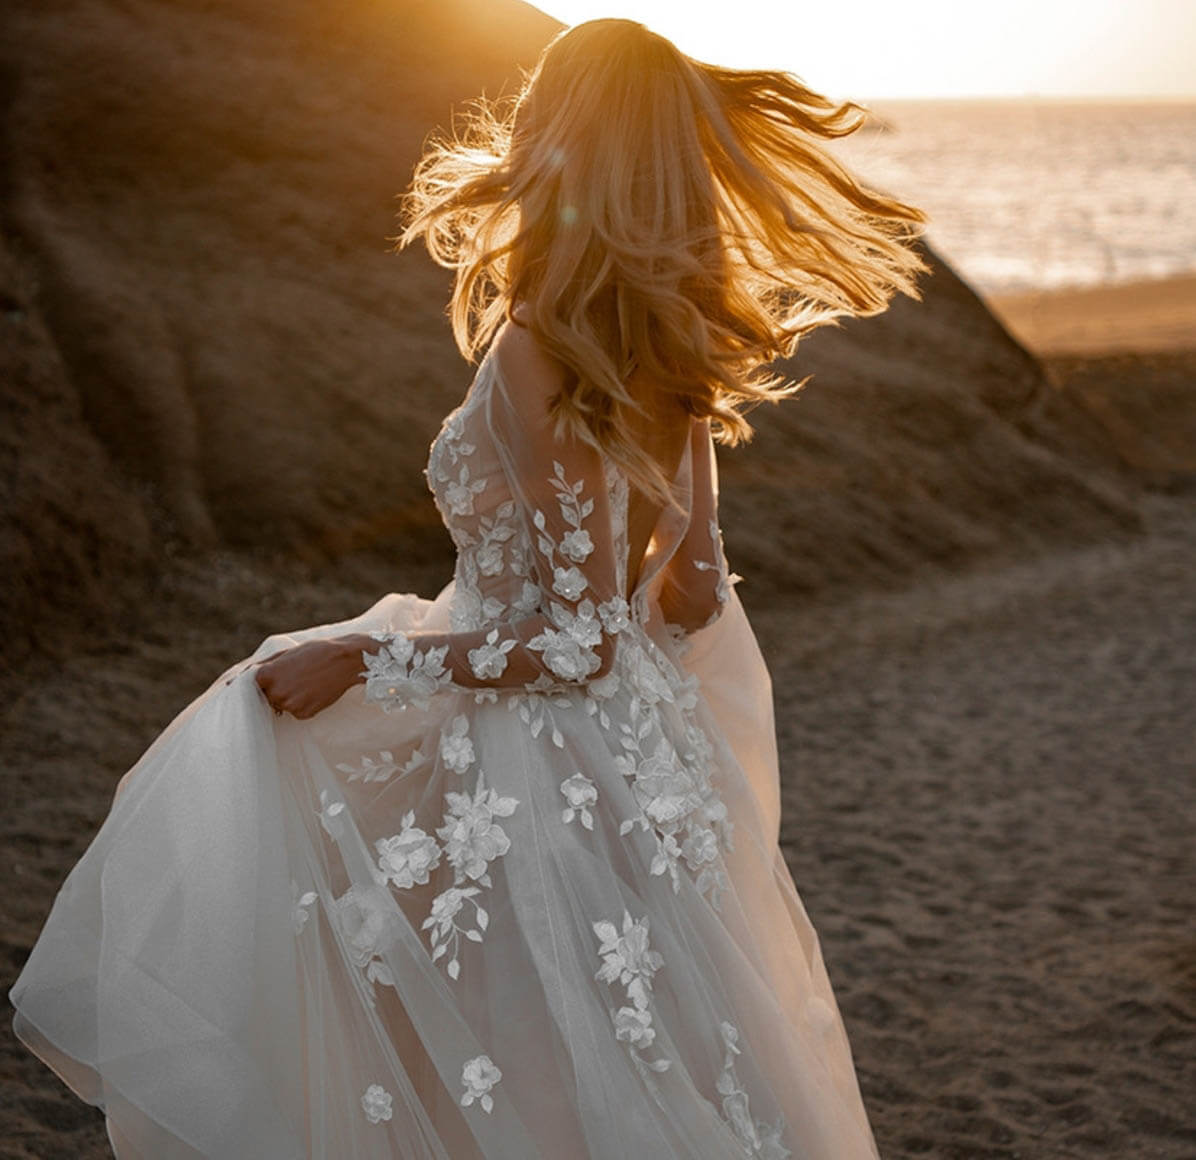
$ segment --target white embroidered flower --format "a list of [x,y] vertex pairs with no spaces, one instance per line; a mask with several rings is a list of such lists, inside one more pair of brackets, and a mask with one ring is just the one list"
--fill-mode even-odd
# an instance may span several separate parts
[[361,1098],[361,1103],[366,1116],[371,1123],[375,1124],[392,1119],[392,1108],[393,1098],[391,1094],[379,1084],[371,1084]]
[[647,992],[651,987],[651,978],[663,963],[663,956],[649,948],[649,921],[646,915],[638,920],[633,920],[629,911],[624,909],[621,933],[611,921],[603,920],[592,924],[594,932],[600,938],[599,954],[603,955],[603,962],[594,978],[608,982],[619,981],[628,987],[629,995],[639,1008],[647,1005]]
[[433,901],[429,918],[434,922],[444,923],[449,922],[459,913],[467,895],[462,889],[455,887],[450,887],[437,896]]
[[665,676],[643,648],[637,647],[630,651],[626,663],[626,669],[632,686],[647,705],[654,705],[661,701],[672,702],[675,697]]
[[436,832],[443,839],[445,858],[454,867],[458,883],[467,877],[490,884],[487,872],[488,863],[510,850],[510,839],[493,818],[511,816],[518,804],[518,799],[499,796],[496,791],[485,789],[484,774],[480,773],[475,794],[449,792],[444,796],[449,808],[443,824]]
[[727,807],[721,798],[712,795],[703,802],[699,815],[704,822],[710,824],[727,822],[728,818]]
[[429,880],[430,871],[439,865],[441,851],[434,838],[418,827],[414,826],[414,812],[410,811],[402,818],[402,828],[400,834],[387,838],[380,839],[375,843],[379,858],[379,868],[385,880],[399,888],[409,888],[417,884],[426,884]]
[[351,959],[356,966],[365,968],[376,955],[384,951],[393,943],[396,931],[392,910],[393,902],[384,889],[353,886],[333,903],[333,916],[340,930]]
[[583,529],[575,529],[565,534],[562,538],[560,544],[560,553],[576,563],[583,563],[595,549],[589,532]]
[[649,1062],[641,1056],[640,1049],[650,1046],[655,1038],[650,1007],[650,993],[653,975],[663,964],[663,957],[648,946],[649,925],[647,916],[633,921],[628,910],[624,908],[622,933],[610,921],[602,920],[591,924],[600,941],[599,952],[604,958],[594,978],[613,985],[617,981],[625,986],[630,1005],[609,1009],[617,1040],[626,1042],[631,1056],[641,1071],[663,1072],[671,1066],[671,1061],[664,1057]]
[[414,643],[402,632],[371,631],[369,635],[373,639],[382,643],[388,651],[392,659],[399,663],[407,663],[413,658],[415,649]]
[[501,617],[506,610],[506,606],[504,602],[493,596],[487,596],[482,602],[482,616],[485,621],[493,621]]
[[312,906],[317,900],[317,892],[311,891],[300,893],[297,883],[292,880],[292,926],[295,934],[297,935],[303,932],[309,917],[308,907]]
[[467,632],[480,627],[482,616],[482,607],[480,595],[469,578],[463,564],[459,581],[454,589],[450,604],[450,629],[455,632]]
[[693,778],[685,768],[680,765],[667,739],[662,737],[658,742],[655,751],[638,766],[633,784],[636,796],[650,820],[657,825],[678,821],[701,805],[701,795],[697,792]]
[[468,735],[468,718],[462,714],[454,718],[448,730],[442,731],[440,743],[440,758],[455,773],[463,775],[475,759],[474,747]]
[[703,827],[692,830],[681,846],[682,852],[691,870],[697,870],[702,864],[714,862],[717,858],[719,851],[717,836],[712,829]]
[[572,821],[576,813],[580,817],[583,827],[589,830],[593,830],[593,818],[588,807],[597,801],[597,789],[593,781],[578,772],[561,783],[560,789],[568,804],[562,815],[563,822],[568,823]]
[[651,1045],[655,1037],[655,1031],[652,1025],[652,1017],[649,1011],[635,1007],[623,1006],[613,1015],[616,1039],[628,1042],[638,1048],[645,1048]]
[[484,479],[470,482],[468,465],[462,464],[457,480],[449,483],[445,491],[445,501],[448,505],[452,514],[458,516],[474,514],[474,496],[484,490],[486,483]]
[[619,688],[621,683],[619,675],[613,671],[609,671],[606,675],[588,684],[588,695],[599,701],[608,700],[615,695]]
[[448,650],[447,646],[419,651],[404,633],[390,635],[390,643],[383,645],[377,653],[363,652],[366,699],[381,705],[384,710],[404,709],[410,704],[426,710],[431,695],[451,681],[451,674],[446,671],[444,661]]
[[553,591],[569,601],[577,601],[587,586],[587,580],[581,571],[575,565],[565,568],[557,566],[553,570]]
[[571,638],[584,648],[590,648],[599,645],[603,639],[601,625],[596,615],[595,605],[588,598],[579,604],[575,613],[554,602],[551,607],[552,618],[557,627],[566,631]]
[[617,634],[630,626],[630,613],[627,601],[622,596],[616,596],[611,599],[599,605],[597,611],[599,616],[606,631],[612,634]]
[[736,1135],[745,1146],[750,1149],[749,1155],[755,1154],[760,1145],[760,1140],[750,1113],[748,1096],[742,1089],[736,1089],[725,1095],[722,1101],[722,1107],[724,1115],[731,1125]]
[[720,1028],[725,1048],[723,1068],[716,1081],[716,1090],[723,1096],[722,1107],[724,1117],[743,1147],[744,1155],[757,1160],[789,1160],[792,1154],[782,1143],[783,1118],[775,1126],[755,1119],[751,1113],[749,1097],[741,1085],[734,1066],[734,1056],[743,1053],[738,1045],[739,1031],[730,1021],[722,1020]]
[[491,1060],[488,1055],[484,1054],[468,1060],[463,1067],[462,1080],[465,1090],[460,1102],[463,1107],[469,1107],[477,1098],[485,1112],[490,1113],[493,1107],[493,1098],[489,1093],[502,1077],[502,1072]]
[[[674,701],[681,710],[690,711],[697,707],[699,682],[697,677],[692,674],[684,680],[678,681],[673,687]],[[709,748],[709,743],[701,729],[696,726],[690,726],[686,729],[691,738],[695,735],[700,736],[705,745]]]
[[517,645],[514,638],[498,643],[498,629],[488,632],[485,642],[479,648],[468,650],[468,657],[473,674],[477,679],[496,679],[502,675],[508,665],[507,654]]
[[[540,588],[534,583],[526,579],[522,584],[519,596],[514,602],[514,607],[517,612],[530,613],[536,611],[539,606],[540,598]],[[516,571],[513,560],[511,570]]]
[[553,673],[565,681],[582,681],[601,666],[600,658],[592,651],[583,648],[569,633],[546,628],[528,642],[528,648],[542,652],[544,665]]
[[478,569],[482,576],[492,577],[501,573],[503,568],[503,551],[501,543],[491,541],[481,545],[476,554],[476,560]]

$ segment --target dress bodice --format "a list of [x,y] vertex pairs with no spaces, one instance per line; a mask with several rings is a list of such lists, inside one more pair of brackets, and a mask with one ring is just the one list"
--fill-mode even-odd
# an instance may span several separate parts
[[[552,590],[554,577],[538,575],[536,542],[544,533],[535,526],[536,513],[520,503],[521,485],[512,476],[518,455],[503,452],[501,431],[496,430],[492,393],[501,389],[501,370],[493,348],[483,361],[464,400],[445,419],[431,446],[425,474],[440,514],[457,550],[451,621],[454,631],[470,631],[496,624],[506,617],[544,612],[542,594]],[[691,519],[688,507],[665,509],[659,515],[643,566],[633,570],[629,559],[628,514],[630,487],[625,473],[608,457],[603,457],[603,482],[609,501],[609,528],[587,528],[583,508],[587,501],[565,477],[570,473],[561,464],[561,479],[549,481],[558,491],[559,512],[568,527],[559,546],[565,560],[581,564],[593,536],[607,538],[613,547],[616,589],[639,619],[647,614],[651,583],[683,541]],[[692,441],[688,439],[673,483],[681,496],[692,494]],[[634,570],[639,573],[635,592],[627,592],[627,580]]]

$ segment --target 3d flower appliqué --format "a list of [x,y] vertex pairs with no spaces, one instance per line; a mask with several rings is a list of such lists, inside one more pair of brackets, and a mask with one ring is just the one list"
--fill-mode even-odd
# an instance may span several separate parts
[[451,682],[451,675],[445,668],[446,646],[419,650],[405,633],[371,634],[384,643],[376,653],[362,651],[367,700],[379,704],[387,711],[414,706],[421,709],[428,708],[431,696]]
[[621,930],[610,920],[599,920],[591,925],[600,942],[598,952],[602,957],[602,963],[595,975],[595,979],[611,984],[619,983],[624,986],[630,1003],[609,1011],[617,1039],[627,1043],[631,1056],[642,1074],[666,1071],[671,1061],[664,1057],[649,1061],[641,1056],[641,1050],[651,1046],[656,1036],[650,1005],[650,996],[653,976],[663,965],[663,956],[649,947],[649,921],[646,915],[636,921],[626,908],[623,913]]
[[442,826],[435,832],[443,840],[445,858],[454,867],[457,883],[467,878],[478,880],[485,886],[492,885],[487,869],[489,862],[506,853],[510,846],[510,839],[494,818],[511,816],[520,802],[515,797],[501,797],[495,790],[486,788],[484,773],[480,772],[474,794],[450,792],[444,796],[449,808]]
[[724,1020],[719,1025],[724,1044],[724,1065],[716,1083],[717,1090],[722,1097],[723,1115],[742,1147],[744,1155],[755,1160],[789,1160],[792,1153],[782,1142],[784,1123],[783,1118],[774,1124],[752,1118],[749,1098],[736,1073],[734,1057],[743,1053],[738,1045],[739,1031],[731,1022]]
[[349,957],[355,966],[364,969],[368,982],[394,986],[393,976],[382,955],[392,946],[397,935],[396,918],[393,900],[382,886],[367,887],[354,885],[332,903],[332,916],[339,930]]
[[397,888],[409,888],[417,884],[427,884],[430,872],[438,866],[441,858],[441,851],[435,839],[414,825],[414,811],[409,811],[403,816],[401,832],[391,837],[380,839],[375,844],[378,855],[379,870],[385,881]]
[[597,787],[592,780],[577,772],[560,784],[560,790],[568,804],[562,814],[562,820],[566,823],[573,821],[575,815],[580,817],[582,825],[588,830],[593,830],[593,817],[588,807],[596,803],[598,795]]
[[462,1107],[469,1107],[476,1099],[486,1113],[491,1113],[494,1103],[491,1091],[502,1078],[502,1071],[495,1065],[487,1054],[482,1054],[467,1061],[463,1067],[462,1080],[465,1090],[460,1101]]
[[502,676],[508,664],[507,654],[516,646],[516,640],[512,638],[499,642],[498,637],[498,629],[490,630],[483,645],[468,651],[468,658],[473,675],[479,679],[496,679]]
[[464,774],[475,760],[475,750],[468,734],[469,722],[467,717],[462,714],[455,717],[448,728],[442,732],[439,750],[441,759],[456,774]]
[[369,1085],[361,1099],[361,1103],[365,1114],[370,1123],[375,1124],[391,1121],[393,1113],[393,1097],[387,1090],[377,1083]]

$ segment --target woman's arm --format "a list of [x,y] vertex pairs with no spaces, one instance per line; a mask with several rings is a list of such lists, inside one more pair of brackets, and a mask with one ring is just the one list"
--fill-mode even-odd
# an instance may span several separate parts
[[422,703],[444,688],[471,690],[574,686],[602,678],[613,664],[617,635],[628,622],[628,604],[619,589],[604,461],[597,449],[572,438],[556,439],[546,404],[559,385],[553,365],[536,349],[531,335],[511,328],[502,335],[503,366],[494,379],[487,403],[487,418],[512,498],[508,518],[522,522],[531,555],[527,591],[510,615],[473,632],[420,632],[349,636],[301,646],[268,660],[259,668],[258,681],[274,708],[309,717],[337,699],[353,684],[365,679],[368,698],[389,709]]
[[687,532],[663,571],[659,599],[665,621],[685,634],[690,634],[712,623],[721,613],[729,597],[729,585],[733,579],[728,573],[718,521],[717,465],[708,421],[693,424],[691,451],[693,468],[691,517]]

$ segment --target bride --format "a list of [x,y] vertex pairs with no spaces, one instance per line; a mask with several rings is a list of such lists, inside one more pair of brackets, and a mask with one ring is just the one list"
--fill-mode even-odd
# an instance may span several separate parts
[[862,189],[817,143],[855,128],[860,109],[832,104],[784,73],[727,70],[696,62],[635,22],[602,19],[569,29],[551,42],[512,108],[476,105],[465,137],[430,144],[406,200],[403,244],[419,239],[456,275],[451,322],[463,353],[483,356],[468,392],[434,439],[425,473],[458,554],[454,579],[435,600],[390,593],[357,618],[270,638],[185,709],[122,780],[106,823],[65,883],[12,996],[17,1034],[83,1098],[103,1108],[118,1157],[632,1160],[863,1160],[877,1154],[819,945],[778,849],[779,795],[770,681],[722,555],[713,439],[733,444],[750,434],[742,410],[796,390],[762,369],[812,328],[842,315],[878,313],[897,291],[916,295],[918,210]]

